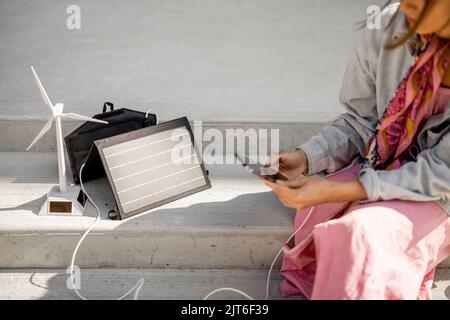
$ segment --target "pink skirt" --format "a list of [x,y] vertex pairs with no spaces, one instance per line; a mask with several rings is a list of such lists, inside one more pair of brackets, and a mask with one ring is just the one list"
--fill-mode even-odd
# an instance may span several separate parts
[[[328,203],[316,206],[302,230],[297,233],[294,244],[285,244],[281,272],[285,279],[280,286],[283,297],[302,294],[308,299],[431,299],[431,287],[433,282],[435,267],[450,254],[450,217],[440,206],[433,202],[421,202],[398,200],[389,200],[363,204],[353,203]],[[354,180],[362,165],[358,164],[329,178],[336,181]],[[296,229],[302,224],[311,208],[297,211],[294,225]]]

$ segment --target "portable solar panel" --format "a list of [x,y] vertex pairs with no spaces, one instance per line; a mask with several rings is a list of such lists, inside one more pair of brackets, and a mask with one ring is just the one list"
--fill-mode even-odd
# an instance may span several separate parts
[[101,159],[115,198],[120,219],[127,218],[211,187],[207,174],[198,151],[195,145],[192,130],[186,117],[177,119],[100,140],[94,141]]

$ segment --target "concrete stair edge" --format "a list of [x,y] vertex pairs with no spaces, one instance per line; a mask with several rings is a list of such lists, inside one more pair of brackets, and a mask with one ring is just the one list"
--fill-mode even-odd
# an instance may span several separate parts
[[[224,287],[230,287],[241,290],[256,299],[264,299],[266,288],[267,269],[251,270],[245,269],[109,269],[80,269],[81,286],[80,291],[87,299],[116,299],[134,286],[139,279],[145,279],[138,300],[153,299],[202,299],[213,290]],[[65,269],[5,269],[0,271],[0,299],[40,299],[49,300],[56,299],[70,300],[78,298],[72,290],[68,289],[66,283],[69,276]],[[450,269],[437,269],[432,290],[432,300],[450,300]],[[269,300],[276,300],[280,299],[297,300],[304,299],[302,295],[283,298],[278,288],[283,276],[275,269],[271,275]],[[236,300],[246,299],[242,296],[233,292],[221,292],[214,295],[209,299],[221,300],[230,299]],[[127,298],[132,300],[132,294]]]
[[[212,170],[212,180],[218,189],[211,189],[168,205],[165,209],[152,212],[120,222],[105,220],[107,210],[103,210],[99,227],[87,239],[81,248],[77,262],[81,267],[103,268],[107,267],[122,268],[142,267],[159,268],[264,268],[268,267],[283,243],[293,231],[292,223],[293,212],[281,206],[275,196],[253,177],[242,176],[244,171],[238,165],[221,170]],[[0,166],[0,246],[2,253],[0,268],[50,268],[67,266],[80,235],[93,221],[93,209],[84,217],[46,217],[38,216],[32,212],[38,205],[35,199],[43,196],[48,188],[57,182],[56,169],[56,157],[51,153],[18,153],[2,152],[1,156],[4,160]],[[101,202],[111,202],[110,196],[105,188],[105,182],[99,179],[92,186]],[[450,259],[446,259],[439,267],[450,266]],[[215,203],[215,211],[210,212],[211,203]],[[204,206],[197,206],[198,202],[205,202]]]
[[[202,123],[202,131],[204,132],[209,129],[218,129],[225,137],[225,130],[230,129],[230,130],[243,129],[243,130],[252,129],[258,130],[263,129],[278,129],[280,138],[280,149],[286,149],[300,144],[319,131],[323,126],[325,122],[321,123],[317,122],[288,122],[244,121],[240,122],[228,121],[206,121]],[[46,119],[35,118],[27,119],[22,119],[14,117],[0,117],[0,135],[2,138],[0,141],[0,151],[6,151],[19,152],[25,150],[45,123]],[[52,152],[56,150],[56,139],[54,129],[50,129],[30,150],[32,152]],[[63,136],[67,135],[77,128],[83,122],[73,121],[64,121],[63,126]],[[270,144],[270,133],[266,140]],[[193,119],[189,119],[193,125]]]

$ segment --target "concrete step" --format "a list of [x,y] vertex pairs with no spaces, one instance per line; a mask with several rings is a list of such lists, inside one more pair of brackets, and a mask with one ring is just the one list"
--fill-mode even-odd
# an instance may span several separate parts
[[[87,299],[116,299],[133,287],[139,279],[144,278],[144,284],[138,298],[142,299],[203,299],[210,291],[223,287],[231,287],[243,291],[257,300],[265,297],[267,270],[261,269],[126,269],[82,269],[81,274],[81,292]],[[66,287],[67,275],[63,269],[17,269],[11,270],[5,269],[0,271],[0,299],[77,299],[75,293]],[[450,300],[450,269],[437,269],[431,297],[435,300]],[[282,276],[277,272],[273,272],[269,299],[278,299],[282,298],[278,289]],[[219,292],[211,297],[211,299],[246,299],[239,294],[232,292]],[[302,299],[301,295],[287,299]]]
[[[263,299],[266,291],[267,270],[263,269],[81,269],[81,294],[89,299],[116,299],[121,296],[134,286],[139,279],[144,278],[144,283],[138,299],[203,299],[209,292],[222,287],[230,287],[240,290],[257,299]],[[78,299],[74,292],[67,288],[66,282],[69,275],[62,269],[13,269],[13,270],[0,270],[0,299]],[[282,299],[278,287],[282,277],[278,272],[274,272],[271,281],[270,299]],[[233,292],[220,292],[212,296],[213,299],[246,299],[242,296]],[[301,295],[290,299],[302,299]],[[133,299],[131,294],[129,299]]]
[[[313,1],[303,0],[276,2],[272,0],[217,1],[134,1],[132,6],[106,0],[78,0],[75,4],[81,8],[81,30],[68,30],[66,25],[68,3],[43,0],[30,7],[16,1],[0,1],[0,38],[2,42],[1,60],[0,115],[46,115],[48,111],[41,100],[28,65],[34,65],[52,101],[65,103],[65,111],[88,115],[99,110],[105,99],[118,105],[141,109],[156,108],[166,119],[186,114],[193,118],[209,120],[226,119],[310,120],[328,118],[339,113],[338,92],[354,41],[355,23],[365,19],[367,7],[382,0],[340,0],[339,3],[328,0]],[[338,21],[324,31],[317,25],[328,25],[329,21]]]
[[[213,188],[155,209],[146,214],[137,216],[123,221],[113,221],[107,218],[107,212],[115,206],[109,185],[104,178],[85,185],[97,202],[102,212],[102,218],[81,248],[76,264],[86,267],[138,268],[142,267],[165,268],[263,268],[268,267],[283,241],[293,232],[292,222],[295,211],[284,208],[266,186],[247,173],[238,165],[210,167]],[[78,239],[94,220],[95,210],[90,205],[84,217],[48,217],[36,215],[46,194],[57,181],[56,153],[7,153],[0,153],[0,246],[2,254],[0,268],[51,268],[67,266]]]
[[[107,218],[107,212],[114,207],[114,201],[106,180],[102,179],[88,183],[86,187],[101,208],[102,218],[92,233],[88,236],[80,249],[76,264],[84,268],[267,268],[283,243],[293,231],[292,223],[295,211],[282,206],[274,194],[263,184],[237,165],[209,166],[213,188],[155,209],[147,213],[122,221],[112,221]],[[95,211],[90,205],[84,217],[48,217],[36,215],[46,194],[57,181],[56,153],[27,153],[1,152],[0,157],[0,244],[1,251],[0,268],[65,268],[70,262],[71,255],[80,236],[94,220]],[[443,265],[450,265],[448,259]]]
[[[262,143],[268,143],[267,146],[270,146],[271,130],[278,130],[281,149],[291,148],[300,144],[318,132],[322,127],[325,121],[321,122],[269,122],[259,121],[249,122],[241,121],[227,122],[207,121],[201,122],[201,128],[197,131],[203,133],[211,129],[221,133],[224,138],[226,135],[226,130],[233,130],[241,129],[245,131],[249,129],[256,130],[267,130],[267,140],[261,133],[258,137]],[[47,121],[48,117],[27,116],[10,116],[0,115],[0,151],[25,151],[28,146]],[[43,152],[56,151],[56,143],[55,130],[51,129],[32,147],[30,151],[35,152]],[[63,121],[63,136],[67,135],[83,123],[83,122],[68,119]],[[199,123],[194,119],[189,118],[193,127]],[[198,145],[202,137],[195,136]],[[203,141],[204,148],[211,141]],[[90,113],[85,115],[91,116],[95,113]],[[170,119],[161,119],[162,122]]]

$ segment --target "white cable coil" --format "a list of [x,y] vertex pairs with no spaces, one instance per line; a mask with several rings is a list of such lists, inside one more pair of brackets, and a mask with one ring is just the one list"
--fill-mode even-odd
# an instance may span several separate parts
[[[95,208],[97,212],[97,215],[95,220],[91,225],[84,233],[81,237],[77,244],[73,253],[69,270],[71,279],[72,287],[79,298],[83,300],[89,300],[81,294],[75,285],[74,270],[76,256],[81,245],[84,240],[90,231],[93,229],[100,219],[100,211],[98,207],[86,191],[83,184],[82,179],[82,172],[85,165],[84,162],[80,169],[79,174],[80,184],[82,191]],[[142,277],[130,290],[123,295],[116,299],[118,300],[122,300],[126,298],[131,292],[135,291],[133,298],[135,300],[137,300],[139,294],[142,288],[144,283],[144,279]]]
[[[81,167],[79,172],[81,189],[97,211],[97,216],[93,224],[87,229],[78,242],[73,253],[70,266],[70,275],[73,285],[75,281],[73,276],[76,256],[79,249],[82,243],[90,231],[93,229],[100,219],[100,210],[86,191],[82,181],[82,171],[85,165],[85,162]],[[252,297],[243,291],[233,288],[225,287],[216,289],[207,294],[202,300],[206,300],[218,292],[228,291],[237,293],[250,300],[256,300]],[[140,292],[144,284],[144,278],[141,278],[132,288],[116,300],[121,300],[127,297],[134,290],[133,300],[137,300]],[[270,293],[270,279],[273,268],[278,258],[283,251],[284,247],[284,243],[278,252],[272,262],[269,270],[266,282],[266,292],[264,300],[268,300]],[[309,219],[315,207],[312,206],[303,222],[287,240],[285,244],[289,243],[304,226]],[[78,297],[83,300],[88,300],[78,290],[74,284],[73,288]],[[338,171],[327,175],[328,176],[332,176],[346,169],[346,167]]]

